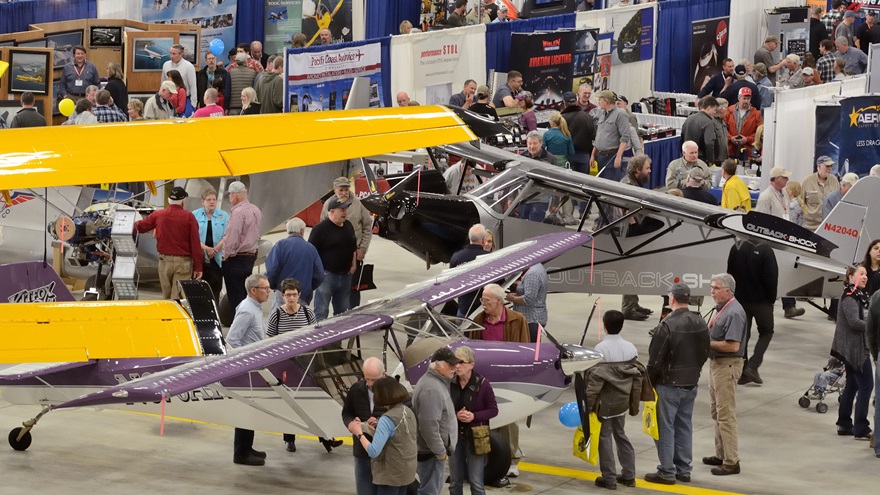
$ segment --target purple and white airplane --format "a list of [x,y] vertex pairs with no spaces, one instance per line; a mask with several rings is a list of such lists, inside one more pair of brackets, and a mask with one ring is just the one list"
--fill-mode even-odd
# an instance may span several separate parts
[[[151,301],[159,304],[184,306],[197,326],[201,325],[205,356],[196,358],[124,359],[93,359],[75,363],[18,365],[0,372],[0,392],[9,403],[41,405],[41,413],[9,432],[9,444],[16,450],[26,450],[32,442],[31,430],[48,412],[76,407],[95,406],[159,413],[164,400],[164,414],[253,429],[311,434],[327,438],[348,434],[340,418],[341,402],[348,387],[359,378],[361,359],[357,339],[382,338],[384,359],[392,352],[405,371],[404,379],[414,384],[425,371],[430,356],[438,347],[468,345],[477,352],[477,371],[491,381],[499,404],[499,416],[491,421],[494,428],[525,418],[553,404],[571,384],[571,376],[600,362],[603,356],[582,346],[555,343],[525,344],[471,340],[465,337],[468,330],[480,328],[470,320],[442,315],[439,309],[445,302],[494,282],[507,286],[532,265],[545,262],[574,249],[588,250],[589,234],[571,231],[544,235],[486,255],[380,300],[300,330],[228,351],[217,346],[217,319],[204,316],[204,308],[214,306],[201,281],[184,282],[181,301]],[[76,303],[110,308],[132,302]]]

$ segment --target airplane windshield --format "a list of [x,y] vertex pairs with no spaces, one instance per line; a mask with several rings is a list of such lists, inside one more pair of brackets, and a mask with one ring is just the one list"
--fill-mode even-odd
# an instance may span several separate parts
[[470,193],[478,198],[498,213],[506,213],[512,202],[529,182],[528,178],[522,170],[517,168],[514,168],[503,171],[491,180],[478,187]]

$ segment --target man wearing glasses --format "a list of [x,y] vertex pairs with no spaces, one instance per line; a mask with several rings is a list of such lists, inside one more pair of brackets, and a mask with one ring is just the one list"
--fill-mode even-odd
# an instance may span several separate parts
[[[234,348],[241,347],[262,340],[265,333],[263,322],[262,304],[268,300],[271,290],[268,279],[263,274],[252,274],[245,279],[245,286],[248,296],[236,308],[234,319],[226,339],[227,343]],[[260,466],[265,464],[265,452],[253,450],[254,431],[235,427],[233,463],[238,464]]]
[[744,348],[741,344],[745,336],[746,324],[746,314],[740,303],[734,298],[735,282],[731,274],[723,273],[711,276],[711,295],[716,304],[715,313],[709,324],[710,334],[710,375],[709,386],[711,415],[715,425],[715,455],[701,459],[704,464],[714,466],[711,470],[712,475],[728,475],[741,473],[738,454],[738,437],[736,411],[736,389],[738,380],[742,376]]
[[493,104],[495,108],[502,108],[506,107],[511,108],[517,106],[517,102],[514,97],[519,93],[523,82],[523,77],[520,72],[513,70],[507,74],[507,83],[499,88],[496,92],[493,98]]

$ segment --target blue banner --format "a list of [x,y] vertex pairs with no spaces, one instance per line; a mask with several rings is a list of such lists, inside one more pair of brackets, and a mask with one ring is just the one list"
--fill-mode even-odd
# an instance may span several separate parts
[[839,135],[840,157],[837,165],[839,176],[852,171],[862,177],[867,175],[874,164],[880,163],[880,96],[861,96],[842,99],[840,107],[840,131]]

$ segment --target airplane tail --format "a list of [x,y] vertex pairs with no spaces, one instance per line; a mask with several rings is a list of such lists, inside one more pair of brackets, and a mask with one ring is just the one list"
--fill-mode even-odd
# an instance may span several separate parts
[[847,264],[861,263],[871,241],[875,239],[880,239],[880,216],[877,211],[873,214],[869,214],[869,205],[876,204],[876,198],[880,197],[880,177],[872,176],[866,176],[858,181],[847,193],[820,225],[815,232],[838,246],[831,256],[836,259]]
[[51,266],[40,261],[30,261],[32,262],[14,263],[0,265],[0,280],[4,280],[4,284],[0,284],[0,302],[4,303],[49,302],[60,302],[75,301],[74,296]]

